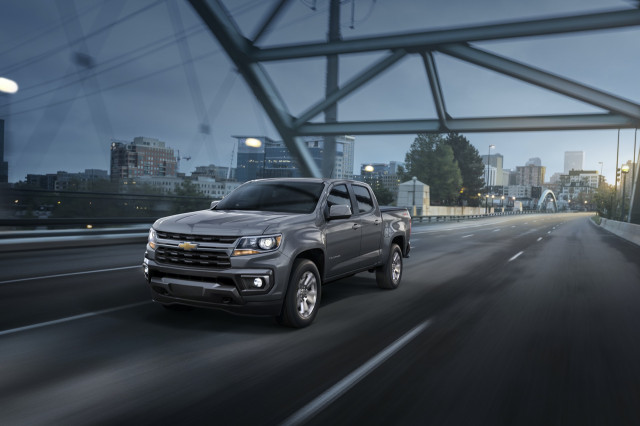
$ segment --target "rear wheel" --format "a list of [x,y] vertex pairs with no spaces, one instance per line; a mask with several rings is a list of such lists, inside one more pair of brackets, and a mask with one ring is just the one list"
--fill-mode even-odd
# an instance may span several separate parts
[[283,307],[282,314],[277,318],[278,322],[295,328],[302,328],[311,324],[317,314],[319,307],[321,292],[321,280],[316,265],[311,261],[307,259],[297,259],[294,263]]
[[389,256],[385,264],[376,269],[376,282],[379,287],[385,289],[394,289],[398,287],[400,283],[402,275],[402,269],[403,263],[402,256],[402,252],[400,248],[397,244],[392,244],[390,250]]

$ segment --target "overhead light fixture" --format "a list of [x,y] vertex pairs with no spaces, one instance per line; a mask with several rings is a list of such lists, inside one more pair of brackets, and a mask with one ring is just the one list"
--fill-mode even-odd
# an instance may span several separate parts
[[18,84],[14,81],[6,78],[0,77],[0,92],[12,94],[17,92],[18,90]]

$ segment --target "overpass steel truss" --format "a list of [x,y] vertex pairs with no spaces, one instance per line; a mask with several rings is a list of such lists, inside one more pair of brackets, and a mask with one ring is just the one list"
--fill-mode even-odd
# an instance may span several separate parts
[[[212,32],[244,78],[276,128],[290,152],[298,161],[302,174],[319,178],[322,174],[302,141],[302,136],[317,136],[371,134],[412,134],[417,133],[530,131],[640,128],[640,104],[472,46],[471,42],[527,37],[619,28],[640,25],[640,10],[634,9],[601,13],[473,26],[396,35],[358,38],[322,43],[305,43],[276,47],[260,47],[256,45],[291,0],[280,0],[264,20],[251,40],[244,36],[220,0],[188,0]],[[603,109],[605,113],[587,114],[454,118],[448,114],[433,55],[434,51],[480,66]],[[408,55],[419,55],[424,63],[438,119],[410,120],[387,120],[323,123],[313,123],[309,121],[401,60]],[[261,63],[265,62],[368,52],[388,52],[387,56],[375,63],[296,117],[290,114],[285,103]]]

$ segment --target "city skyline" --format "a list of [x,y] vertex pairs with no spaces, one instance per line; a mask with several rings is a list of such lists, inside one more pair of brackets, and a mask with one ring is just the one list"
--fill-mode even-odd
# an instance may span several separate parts
[[[228,164],[236,134],[258,134],[280,140],[280,136],[241,77],[187,2],[129,2],[115,0],[105,9],[101,1],[57,4],[25,0],[8,2],[0,19],[0,34],[6,42],[0,51],[0,76],[12,77],[21,86],[17,94],[0,96],[0,118],[7,118],[6,156],[11,183],[23,179],[25,174],[67,169],[99,168],[110,159],[106,141],[145,135],[169,141],[184,155],[204,159],[203,164]],[[527,39],[478,43],[478,47],[636,101],[640,98],[634,70],[640,66],[640,59],[632,55],[640,30],[633,28]],[[504,3],[496,1],[433,5],[409,0],[398,2],[356,2],[354,29],[343,21],[343,38],[349,38],[555,16],[563,16],[632,8],[625,0],[576,0]],[[443,54],[434,54],[449,110],[455,117],[555,113],[559,114],[601,112],[599,109],[458,61]],[[549,175],[563,171],[563,151],[585,151],[585,169],[601,169],[610,183],[615,175],[617,130],[552,132],[464,134],[482,155],[492,143],[505,157],[505,168],[513,169],[532,157],[540,157]],[[339,120],[347,120],[406,119],[437,116],[423,68],[416,58],[407,58],[337,105]],[[294,116],[305,110],[323,91],[324,60],[309,59],[287,64],[269,63],[266,68]],[[317,11],[295,1],[262,41],[264,46],[287,44],[292,40],[309,41],[326,40],[328,6],[320,0]],[[416,135],[362,136],[358,136],[354,164],[402,161]],[[249,0],[224,3],[238,23],[249,34],[275,3]],[[376,53],[340,57],[340,82],[345,82],[381,57]],[[632,160],[634,130],[621,130],[619,159]],[[77,16],[80,28],[65,28],[68,16]],[[349,5],[343,5],[344,21],[350,16]],[[183,172],[192,166],[184,160]]]

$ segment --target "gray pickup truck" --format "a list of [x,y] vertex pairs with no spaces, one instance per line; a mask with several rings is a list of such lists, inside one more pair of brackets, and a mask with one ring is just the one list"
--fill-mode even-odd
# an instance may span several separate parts
[[312,323],[319,308],[322,284],[366,271],[375,272],[378,286],[385,289],[396,289],[401,282],[403,258],[409,256],[411,221],[408,211],[404,208],[380,207],[370,187],[363,182],[329,179],[300,178],[256,180],[243,184],[219,202],[213,202],[210,209],[166,217],[156,221],[150,230],[143,265],[145,277],[151,290],[153,299],[169,309],[184,309],[188,307],[214,308],[240,314],[273,315],[281,323],[294,327],[304,327]]

